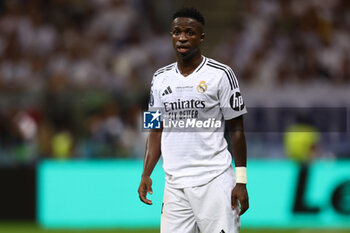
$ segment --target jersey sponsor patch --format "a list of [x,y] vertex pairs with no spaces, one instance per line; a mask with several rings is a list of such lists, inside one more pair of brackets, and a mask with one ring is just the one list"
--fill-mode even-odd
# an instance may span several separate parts
[[230,99],[230,105],[233,110],[237,111],[241,111],[243,110],[245,106],[243,100],[243,99],[240,92],[236,92],[233,94],[232,95]]

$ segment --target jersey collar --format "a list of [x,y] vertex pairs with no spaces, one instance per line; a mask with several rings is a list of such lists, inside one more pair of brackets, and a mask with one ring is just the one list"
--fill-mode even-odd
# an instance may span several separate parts
[[[198,72],[200,69],[201,71],[201,68],[205,65],[207,60],[209,60],[204,56],[202,54],[202,61],[197,67],[190,75],[191,75]],[[181,74],[178,68],[178,64],[176,61],[175,69],[176,73]]]

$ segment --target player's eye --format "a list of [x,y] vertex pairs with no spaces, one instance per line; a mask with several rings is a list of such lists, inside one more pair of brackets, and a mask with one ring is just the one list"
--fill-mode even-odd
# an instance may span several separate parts
[[173,33],[173,35],[178,36],[180,34],[179,30],[174,30]]
[[192,36],[196,34],[192,31],[189,31],[187,32],[188,36]]

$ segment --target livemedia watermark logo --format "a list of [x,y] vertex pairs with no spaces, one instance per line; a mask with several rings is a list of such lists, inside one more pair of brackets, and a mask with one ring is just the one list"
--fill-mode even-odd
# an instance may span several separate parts
[[161,114],[158,109],[157,111],[147,111],[143,112],[143,129],[160,129],[161,127]]
[[[243,115],[244,121],[244,131],[248,133],[282,133],[290,130],[303,132],[316,130],[323,133],[333,132],[340,133],[344,133],[349,132],[349,123],[350,117],[348,114],[348,109],[344,107],[315,107],[305,108],[283,107],[269,108],[261,107],[247,108],[248,113]],[[170,132],[216,132],[225,130],[225,125],[224,114],[226,119],[230,119],[240,116],[240,109],[236,109],[231,107],[224,108],[220,107],[203,107],[201,102],[197,102],[197,107],[187,108],[186,102],[182,108],[182,102],[179,103],[166,105],[165,107],[143,112],[142,130],[146,131],[150,129],[161,129],[162,125],[164,130]],[[294,125],[308,125],[314,127],[289,127]],[[188,106],[196,106],[196,101],[189,102]]]
[[161,129],[161,121],[163,124],[163,129],[170,129],[174,130],[175,129],[179,130],[192,129],[217,129],[221,128],[223,123],[222,120],[218,120],[212,117],[201,119],[196,118],[197,116],[193,118],[191,114],[187,117],[181,117],[180,119],[174,118],[174,115],[167,114],[163,115],[159,110],[155,111],[147,111],[143,112],[143,129]]

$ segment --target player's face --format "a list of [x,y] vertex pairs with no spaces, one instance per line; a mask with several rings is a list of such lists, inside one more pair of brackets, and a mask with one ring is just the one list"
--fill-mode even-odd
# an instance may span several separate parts
[[176,52],[177,56],[183,59],[187,59],[192,57],[200,51],[200,46],[204,39],[204,35],[203,31],[202,26],[197,20],[190,18],[186,18],[180,17],[174,19],[172,25],[172,29],[171,33],[173,46]]

